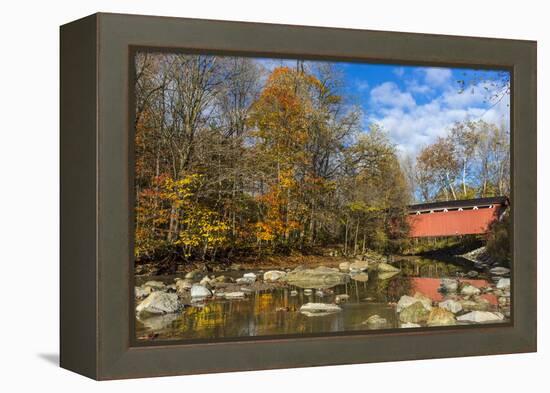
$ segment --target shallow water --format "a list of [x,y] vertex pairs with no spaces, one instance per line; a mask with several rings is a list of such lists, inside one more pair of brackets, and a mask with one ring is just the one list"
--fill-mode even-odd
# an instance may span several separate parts
[[[388,321],[386,328],[399,328],[399,322],[394,303],[403,295],[410,295],[420,292],[436,301],[441,301],[444,297],[437,290],[441,277],[454,277],[460,272],[465,273],[471,269],[464,260],[441,261],[418,258],[408,258],[393,262],[394,266],[401,268],[401,272],[394,275],[369,272],[367,282],[363,274],[361,281],[351,279],[349,283],[325,289],[322,294],[314,289],[312,294],[306,294],[302,288],[288,287],[247,294],[246,298],[241,300],[212,300],[203,304],[186,307],[182,313],[150,317],[136,320],[136,334],[137,338],[174,339],[206,339],[274,335],[319,333],[364,330],[368,328],[363,322],[375,313]],[[343,311],[326,315],[306,316],[299,312],[300,307],[307,302],[324,303],[334,303],[337,294],[349,294],[348,301],[339,305]],[[482,273],[474,280],[465,280],[478,287],[487,286],[491,278]],[[137,284],[153,279],[173,283],[173,277],[143,277],[138,280]],[[492,295],[484,295],[491,305],[491,309],[497,310],[497,298]],[[241,277],[246,271],[233,272]],[[292,297],[291,290],[295,290],[299,293]]]

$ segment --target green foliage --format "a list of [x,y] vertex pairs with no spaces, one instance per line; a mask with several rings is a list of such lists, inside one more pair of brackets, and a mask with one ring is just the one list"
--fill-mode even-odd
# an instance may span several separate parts
[[487,236],[486,253],[493,259],[499,261],[504,261],[510,264],[511,258],[511,247],[510,249],[511,229],[510,214],[505,213],[501,220],[496,220],[491,225]]

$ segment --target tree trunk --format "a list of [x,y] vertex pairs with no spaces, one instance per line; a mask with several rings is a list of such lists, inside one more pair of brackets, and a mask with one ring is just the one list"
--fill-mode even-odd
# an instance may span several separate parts
[[357,255],[358,241],[359,224],[359,220],[358,218],[355,231],[354,246],[354,255]]

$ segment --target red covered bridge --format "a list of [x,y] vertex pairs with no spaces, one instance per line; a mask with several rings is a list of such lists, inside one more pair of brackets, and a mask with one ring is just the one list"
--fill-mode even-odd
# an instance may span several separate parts
[[409,214],[407,218],[410,226],[410,230],[409,237],[417,238],[424,237],[437,237],[454,236],[474,234],[485,234],[493,221],[501,218],[503,213],[507,209],[509,202],[507,197],[493,197],[491,198],[483,198],[429,203],[413,205],[409,206]]

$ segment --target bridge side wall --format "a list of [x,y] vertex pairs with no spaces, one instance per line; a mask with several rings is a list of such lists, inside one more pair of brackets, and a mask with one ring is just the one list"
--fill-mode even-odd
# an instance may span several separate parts
[[409,237],[434,237],[453,236],[473,234],[481,234],[486,233],[490,224],[497,218],[501,208],[500,204],[492,207],[482,208],[475,210],[465,210],[461,211],[455,210],[446,212],[438,211],[431,213],[426,213],[418,215],[412,214],[407,217],[410,228],[410,232]]

